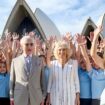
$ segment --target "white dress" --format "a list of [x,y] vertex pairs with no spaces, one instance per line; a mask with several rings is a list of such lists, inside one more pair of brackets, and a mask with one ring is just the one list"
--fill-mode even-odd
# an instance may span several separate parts
[[51,105],[75,105],[75,100],[77,91],[78,92],[80,92],[79,82],[78,75],[78,65],[76,60],[69,60],[65,65],[63,69],[62,68],[61,64],[56,60],[51,62],[52,65],[50,69],[51,69],[51,71],[49,79],[48,89],[48,93],[50,93],[51,103]]
[[101,98],[100,105],[105,105],[105,89],[104,89],[101,95]]

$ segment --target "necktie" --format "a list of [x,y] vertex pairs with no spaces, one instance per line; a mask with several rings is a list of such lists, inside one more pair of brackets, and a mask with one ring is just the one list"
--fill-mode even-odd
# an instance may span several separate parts
[[32,57],[28,56],[26,57],[26,61],[27,73],[30,74],[31,62],[31,58]]

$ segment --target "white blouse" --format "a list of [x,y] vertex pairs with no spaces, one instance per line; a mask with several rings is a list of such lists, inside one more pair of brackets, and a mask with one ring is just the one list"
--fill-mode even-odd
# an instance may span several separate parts
[[65,65],[63,69],[62,70],[62,65],[57,61],[59,60],[55,60],[51,62],[51,66],[52,65],[50,69],[51,69],[49,80],[48,89],[48,93],[50,93],[51,103],[53,105],[75,105],[75,100],[77,91],[78,92],[80,92],[79,82],[78,75],[78,64],[76,60],[74,60],[70,59]]

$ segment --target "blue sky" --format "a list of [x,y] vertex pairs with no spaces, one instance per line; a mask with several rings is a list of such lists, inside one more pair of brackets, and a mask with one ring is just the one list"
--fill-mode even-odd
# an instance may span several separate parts
[[[35,8],[39,8],[47,14],[50,18],[56,25],[60,31],[62,33],[60,34],[65,34],[67,32],[71,32],[72,34],[81,32],[86,21],[90,16],[96,24],[100,16],[104,13],[105,13],[105,0],[26,0],[28,4],[34,13],[35,9]],[[16,0],[1,0],[0,3],[0,34],[1,34],[8,18],[13,7],[16,2]]]

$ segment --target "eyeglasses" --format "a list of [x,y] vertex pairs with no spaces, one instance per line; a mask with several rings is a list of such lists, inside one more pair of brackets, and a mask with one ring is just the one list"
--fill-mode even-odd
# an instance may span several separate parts
[[28,48],[28,46],[33,46],[35,44],[31,43],[27,43],[25,44]]

